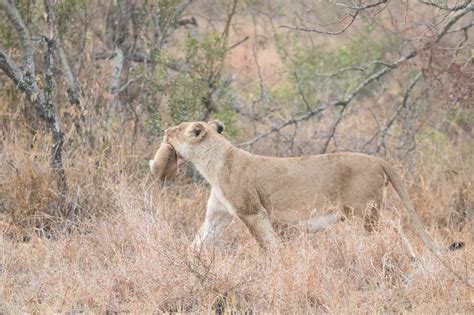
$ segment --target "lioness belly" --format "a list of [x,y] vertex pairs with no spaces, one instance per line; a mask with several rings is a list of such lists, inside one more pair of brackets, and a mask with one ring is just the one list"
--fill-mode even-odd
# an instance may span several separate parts
[[[270,181],[261,181],[261,198],[265,208],[275,220],[295,223],[324,215],[330,212],[339,211],[348,203],[358,200],[357,204],[363,203],[373,197],[360,194],[360,190],[373,190],[373,186],[383,187],[383,170],[368,156],[357,154],[343,155],[334,154],[328,155],[267,161],[260,168],[261,176],[269,176],[274,179]],[[354,163],[355,159],[359,163]]]
[[311,218],[321,216],[328,212],[333,211],[338,207],[339,192],[340,188],[334,183],[329,181],[323,184],[320,182],[309,182],[304,178],[297,176],[290,179],[288,177],[284,180],[280,181],[275,181],[267,187],[267,193],[262,195],[262,201],[266,209],[275,220],[292,223],[296,223],[302,220],[307,220]]
[[273,220],[291,223],[295,223],[319,217],[329,212],[336,211],[339,209],[337,198],[331,198],[328,196],[319,196],[312,194],[307,196],[303,196],[296,202],[288,203],[288,201],[277,198],[273,198],[265,207],[270,214]]

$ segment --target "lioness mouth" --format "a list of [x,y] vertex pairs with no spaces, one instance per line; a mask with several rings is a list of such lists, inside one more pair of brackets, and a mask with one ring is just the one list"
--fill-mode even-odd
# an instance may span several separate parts
[[151,172],[156,175],[159,179],[163,181],[176,175],[178,171],[178,155],[176,151],[172,145],[164,141],[160,146],[154,157],[154,159],[149,162]]

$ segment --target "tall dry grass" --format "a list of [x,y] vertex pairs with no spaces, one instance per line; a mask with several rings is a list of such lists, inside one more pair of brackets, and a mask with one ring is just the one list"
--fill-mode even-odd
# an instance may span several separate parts
[[[449,212],[455,210],[459,178],[470,178],[466,174],[452,178],[445,165],[431,155],[429,146],[426,155],[418,154],[418,168],[404,176],[417,209],[431,235],[441,244],[447,245],[454,240],[466,241],[466,247],[460,251],[445,253],[438,258],[424,248],[410,226],[396,196],[389,191],[379,230],[368,234],[357,221],[338,224],[321,233],[307,234],[293,228],[281,231],[281,244],[277,252],[267,256],[260,252],[255,242],[240,222],[233,222],[217,246],[196,253],[190,250],[190,243],[201,222],[209,189],[207,184],[182,177],[162,188],[147,172],[146,151],[151,156],[153,148],[143,141],[130,148],[126,144],[129,139],[113,140],[101,154],[66,150],[65,163],[69,190],[61,194],[57,192],[54,175],[47,166],[48,154],[43,145],[37,143],[28,151],[24,136],[14,140],[13,136],[2,143],[0,166],[2,221],[8,223],[0,237],[0,311],[8,313],[107,312],[149,313],[154,312],[216,312],[345,313],[469,313],[474,311],[472,289],[465,282],[473,283],[472,275],[474,268],[472,237],[472,223],[468,220],[456,225],[449,220]],[[399,234],[402,229],[417,250],[420,258],[415,262],[410,261]],[[453,152],[450,165],[458,171],[469,169],[471,161],[462,161],[456,164]],[[445,150],[442,157],[447,160],[450,150]]]
[[[181,176],[166,186],[159,185],[149,174],[148,161],[158,146],[147,126],[148,106],[159,108],[167,105],[161,85],[154,75],[137,78],[122,101],[125,109],[114,118],[107,114],[114,101],[107,86],[112,70],[111,60],[93,61],[90,55],[104,44],[92,33],[105,31],[106,4],[98,3],[92,15],[90,37],[83,52],[74,52],[73,38],[61,40],[71,59],[84,58],[78,77],[85,93],[81,107],[68,106],[61,76],[56,77],[55,101],[65,135],[64,156],[67,190],[58,189],[57,178],[49,166],[50,137],[28,101],[7,78],[2,77],[0,95],[0,313],[149,313],[168,312],[223,313],[322,313],[339,314],[384,313],[444,314],[449,313],[474,314],[474,253],[474,198],[472,186],[474,170],[474,147],[472,143],[472,110],[447,107],[443,92],[451,98],[450,86],[463,82],[445,74],[455,42],[436,50],[428,50],[432,74],[428,72],[421,92],[414,92],[411,113],[417,146],[402,167],[397,154],[405,146],[403,114],[391,130],[392,136],[386,138],[388,157],[403,176],[416,209],[430,234],[444,247],[456,240],[465,242],[465,248],[435,256],[424,247],[414,232],[396,195],[389,189],[377,232],[367,233],[358,221],[337,224],[320,233],[307,234],[294,227],[278,227],[281,243],[277,251],[267,256],[260,252],[255,241],[240,221],[233,222],[215,247],[193,252],[189,246],[203,219],[209,186],[197,176]],[[257,14],[248,12],[234,18],[229,44],[235,43],[251,33],[256,37],[229,51],[224,67],[236,75],[235,88],[258,111],[273,111],[271,94],[280,88],[283,93],[293,70],[281,55],[280,45],[313,49],[315,44],[335,48],[342,46],[357,34],[348,32],[325,40],[318,34],[312,39],[308,33],[286,32],[282,36],[274,32],[275,25],[294,25],[287,12],[296,14],[297,4],[279,1]],[[328,149],[362,149],[367,140],[388,121],[402,100],[409,72],[428,65],[428,57],[420,56],[419,60],[407,65],[357,99],[346,112]],[[263,141],[253,148],[254,153],[279,155],[319,153],[339,109],[328,109],[322,116],[282,131],[299,146],[298,150],[289,148],[288,142]],[[436,35],[436,22],[444,23],[439,15],[423,9],[408,11],[404,3],[392,4],[404,10],[390,10],[384,27],[408,39],[428,36],[427,27]],[[239,130],[237,142],[251,140],[255,130],[263,133],[271,128],[268,124],[293,115],[299,102],[288,101],[284,94],[266,124],[252,126],[237,114],[234,128]],[[202,35],[224,23],[229,10],[215,7],[220,1],[211,1],[204,8],[200,2],[192,9],[199,21],[198,32]],[[186,36],[183,30],[164,51],[175,57],[182,53],[179,43]],[[402,235],[411,242],[419,256],[416,262],[411,261],[402,241]],[[466,46],[457,58],[463,62],[472,54]],[[387,51],[386,60],[396,60],[397,51]],[[212,15],[212,25],[200,22]],[[383,31],[370,36],[383,37],[388,33]],[[322,99],[336,97],[326,91]],[[160,85],[156,90],[142,85]],[[327,11],[317,9],[317,16]]]

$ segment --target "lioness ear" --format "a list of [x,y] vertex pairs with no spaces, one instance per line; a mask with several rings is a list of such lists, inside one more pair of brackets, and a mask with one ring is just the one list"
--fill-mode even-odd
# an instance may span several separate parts
[[214,120],[207,123],[213,128],[213,129],[219,133],[222,133],[224,130],[224,123],[222,121]]
[[191,137],[194,140],[200,140],[205,136],[206,132],[205,127],[200,123],[193,123],[187,128],[187,132]]

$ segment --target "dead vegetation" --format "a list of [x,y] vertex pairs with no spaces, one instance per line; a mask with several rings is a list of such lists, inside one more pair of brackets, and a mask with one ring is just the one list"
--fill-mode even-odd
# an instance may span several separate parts
[[[279,250],[268,258],[259,253],[257,245],[241,223],[235,221],[217,247],[197,253],[191,251],[190,244],[202,219],[208,190],[204,182],[192,183],[182,175],[175,183],[162,187],[151,178],[145,161],[136,164],[137,156],[112,151],[109,158],[95,156],[102,163],[92,163],[89,158],[77,158],[66,167],[70,190],[61,196],[54,193],[55,181],[49,180],[52,171],[42,168],[41,160],[48,157],[35,151],[16,151],[12,144],[3,143],[1,181],[2,208],[12,212],[3,214],[4,222],[10,222],[12,227],[2,227],[1,304],[1,311],[43,313],[79,311],[102,312],[229,312],[234,311],[295,313],[300,312],[341,313],[405,312],[420,313],[450,312],[468,313],[472,311],[472,288],[465,284],[471,283],[474,265],[472,242],[472,222],[466,219],[454,228],[448,224],[448,209],[456,211],[459,197],[444,169],[434,161],[424,161],[422,166],[405,178],[418,211],[430,233],[439,243],[447,245],[455,240],[466,241],[466,247],[458,251],[446,253],[437,258],[419,243],[394,195],[389,193],[379,230],[368,234],[360,222],[348,222],[336,225],[325,232],[310,235],[297,230],[285,230]],[[413,264],[405,250],[399,233],[401,226],[420,254],[419,261]],[[70,211],[64,219],[55,212],[65,207]],[[112,148],[122,147],[118,141]]]
[[[59,117],[61,130],[63,182],[58,180],[58,164],[52,160],[53,133],[32,106],[31,95],[22,94],[3,70],[0,77],[0,313],[120,313],[193,312],[204,313],[456,313],[473,314],[474,224],[472,113],[473,70],[471,33],[473,4],[467,2],[397,1],[361,1],[358,8],[335,6],[330,2],[288,4],[284,1],[177,1],[125,2],[123,6],[97,1],[22,2],[17,8],[32,34],[36,75],[38,92],[52,89],[50,113]],[[178,178],[162,186],[150,174],[148,162],[158,148],[162,130],[173,122],[204,117],[226,121],[226,136],[252,153],[285,156],[351,150],[384,156],[400,169],[418,214],[432,237],[443,246],[462,240],[466,247],[437,257],[421,245],[397,198],[389,188],[378,231],[367,233],[360,222],[344,222],[317,234],[308,234],[290,226],[277,226],[282,244],[270,257],[264,256],[242,223],[234,221],[216,247],[194,252],[189,248],[202,219],[210,188],[189,164],[181,164]],[[19,64],[22,49],[0,9],[0,54]],[[52,68],[44,64],[44,43],[34,41],[51,27],[58,26],[47,40],[61,39]],[[404,235],[420,255],[416,262],[411,261],[402,243]],[[42,12],[51,3],[56,22],[41,21]],[[163,10],[175,16],[157,20],[157,5]],[[45,73],[53,70],[54,84],[45,86]],[[319,31],[299,33],[295,28]],[[154,33],[158,24],[166,32]],[[112,25],[117,16],[121,16],[119,25]],[[343,31],[333,38],[327,33]],[[1,5],[13,3],[8,0],[0,0]]]

